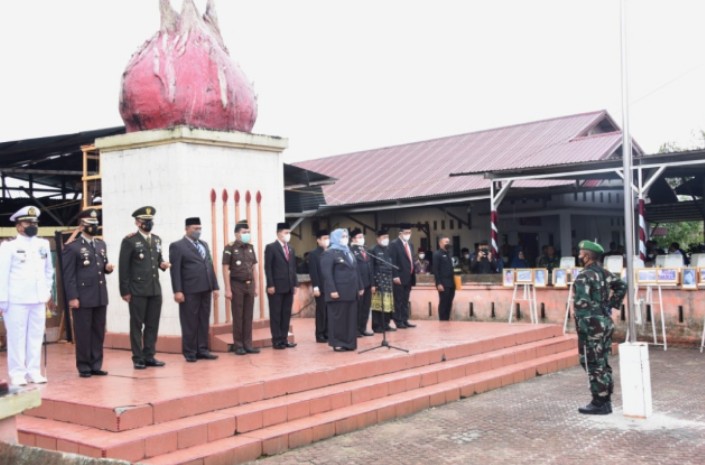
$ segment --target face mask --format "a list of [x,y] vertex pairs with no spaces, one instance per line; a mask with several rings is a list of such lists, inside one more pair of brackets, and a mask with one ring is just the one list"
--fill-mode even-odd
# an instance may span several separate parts
[[363,236],[362,238],[357,240],[357,245],[362,246],[366,245],[365,244],[365,239]]
[[404,234],[403,236],[402,234],[402,239],[406,242],[408,242],[410,239],[411,235],[409,234]]
[[37,235],[38,231],[38,227],[33,225],[31,226],[29,226],[24,229],[24,234],[29,237],[33,237]]
[[154,223],[152,220],[147,220],[140,224],[140,229],[148,233],[152,230]]
[[89,224],[84,227],[84,232],[91,236],[96,236],[99,231],[99,226],[95,224]]
[[330,245],[330,241],[329,239],[325,239],[324,241],[323,239],[323,246],[324,248],[328,248]]
[[286,243],[290,242],[291,236],[291,234],[289,233],[283,235],[282,240]]
[[419,259],[422,260],[425,258],[425,254],[419,254]]
[[192,231],[189,237],[194,241],[198,241],[201,235],[201,231]]
[[384,239],[381,241],[381,245],[385,247],[387,247],[389,244],[389,239],[387,238],[388,239]]
[[470,255],[469,254],[465,254],[464,257],[465,259],[469,259],[470,257]]
[[241,236],[241,242],[245,244],[249,244],[251,239],[251,234],[249,233],[242,233]]
[[443,248],[445,249],[443,250],[450,251],[451,247],[450,244],[446,244]]
[[339,241],[340,245],[347,246],[349,242],[349,238],[347,237],[341,237]]

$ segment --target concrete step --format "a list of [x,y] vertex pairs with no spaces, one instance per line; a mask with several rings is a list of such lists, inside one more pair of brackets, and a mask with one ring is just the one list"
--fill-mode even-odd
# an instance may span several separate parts
[[577,361],[574,349],[560,353],[546,356],[436,384],[372,400],[235,436],[142,460],[141,464],[156,465],[238,464],[257,459],[263,455],[273,455],[320,440],[364,428],[382,422],[412,414],[428,408],[441,405],[490,390],[522,381],[540,374],[545,374],[575,365]]
[[[551,344],[560,343],[564,338],[560,327],[553,325],[533,328],[529,331],[445,347],[420,350],[413,353],[381,358],[358,357],[353,353],[340,355],[351,357],[351,363],[329,369],[296,374],[279,375],[275,372],[268,378],[256,383],[201,388],[198,392],[136,405],[96,405],[84,404],[77,400],[67,401],[51,399],[45,399],[40,407],[27,411],[26,415],[55,420],[117,432],[158,424],[277,397],[367,378],[440,363],[546,340]],[[495,365],[503,363],[493,356]],[[513,355],[507,354],[507,363]]]
[[[96,428],[48,419],[21,417],[18,421],[23,443],[96,457],[118,458],[133,461],[156,456],[238,435],[254,434],[261,430],[361,404],[387,398],[437,385],[459,381],[465,395],[472,394],[468,389],[486,390],[564,367],[551,358],[555,354],[571,353],[573,362],[577,361],[574,336],[560,336],[473,355],[376,375],[361,372],[357,379],[327,385],[289,394],[283,385],[281,395],[228,408],[223,408],[117,433]],[[488,377],[485,384],[478,384],[486,373],[495,373],[508,365],[517,369],[509,370],[496,386],[492,384],[494,374]],[[463,380],[473,381],[470,385]]]

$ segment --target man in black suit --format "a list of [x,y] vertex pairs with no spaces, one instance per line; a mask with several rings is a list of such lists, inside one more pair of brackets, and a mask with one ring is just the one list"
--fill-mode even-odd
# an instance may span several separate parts
[[409,322],[410,313],[409,304],[409,300],[411,289],[416,283],[416,277],[414,271],[412,250],[414,245],[410,242],[411,234],[411,225],[407,223],[403,223],[399,225],[399,237],[390,243],[389,250],[390,257],[392,262],[397,268],[392,270],[393,284],[394,308],[393,318],[398,329],[414,328],[416,325]]
[[317,343],[326,343],[328,340],[325,292],[323,284],[323,278],[320,273],[320,262],[322,253],[327,249],[330,243],[329,231],[321,228],[316,234],[317,247],[308,254],[308,262],[309,274],[313,288],[316,305],[315,316],[315,335]]
[[171,280],[174,293],[174,299],[179,305],[179,312],[182,335],[182,352],[187,362],[195,362],[199,359],[213,360],[219,358],[208,350],[208,334],[211,306],[211,293],[216,300],[219,289],[213,266],[213,261],[207,244],[200,239],[202,228],[199,217],[186,218],[185,225],[185,236],[180,240],[170,244],[169,253],[171,264]]
[[450,318],[455,291],[454,275],[454,271],[451,257],[449,256],[450,242],[449,238],[444,235],[440,235],[438,241],[438,249],[433,253],[432,266],[432,274],[434,275],[436,287],[439,294],[439,303],[438,308],[439,320],[447,322]]
[[266,278],[270,317],[270,326],[273,348],[279,350],[296,347],[296,343],[288,343],[288,332],[290,323],[293,299],[298,287],[298,283],[296,271],[296,258],[294,250],[289,244],[290,236],[290,227],[288,223],[277,223],[277,239],[265,247],[264,265]]
[[364,291],[360,299],[358,299],[357,330],[358,337],[369,336],[374,336],[373,332],[367,330],[367,323],[369,319],[374,280],[374,273],[372,260],[364,246],[365,242],[365,237],[362,231],[358,228],[354,228],[350,233],[350,237],[352,241],[350,248],[356,260],[357,267]]
[[64,286],[67,300],[73,317],[75,341],[76,366],[80,377],[105,376],[109,372],[102,370],[103,353],[108,297],[105,275],[113,272],[114,266],[108,262],[106,244],[96,237],[100,227],[96,209],[86,209],[79,214],[79,228],[81,235],[65,246],[62,252],[62,262]]

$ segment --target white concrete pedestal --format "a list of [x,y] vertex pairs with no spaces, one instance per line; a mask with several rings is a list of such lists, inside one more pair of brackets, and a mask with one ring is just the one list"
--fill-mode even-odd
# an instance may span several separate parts
[[652,413],[652,400],[648,343],[624,343],[619,345],[620,380],[621,384],[623,408],[624,416],[635,418],[648,418]]
[[[126,234],[137,231],[131,213],[140,206],[152,205],[156,210],[154,233],[161,237],[164,245],[164,257],[168,260],[168,244],[183,238],[185,217],[200,216],[203,226],[202,238],[209,243],[218,265],[217,275],[222,290],[221,258],[224,245],[234,239],[234,190],[240,191],[240,219],[246,218],[245,192],[249,190],[252,195],[250,224],[254,243],[258,238],[256,192],[262,193],[262,240],[265,244],[274,240],[276,235],[276,223],[284,221],[284,187],[282,154],[288,140],[276,137],[235,132],[221,132],[178,127],[170,130],[146,131],[98,139],[95,144],[101,154],[104,239],[107,243],[110,262],[117,265],[121,241]],[[120,298],[117,269],[108,279],[110,302],[106,329],[111,333],[129,333],[129,313],[127,304]],[[164,296],[159,334],[167,336],[181,336],[177,305],[174,301],[169,272],[159,274]],[[228,192],[229,237],[223,238],[223,188]],[[212,242],[211,209],[211,189],[216,191],[216,245]],[[221,292],[218,308],[220,323],[225,322],[225,299]],[[259,302],[255,301],[255,318],[259,318]]]

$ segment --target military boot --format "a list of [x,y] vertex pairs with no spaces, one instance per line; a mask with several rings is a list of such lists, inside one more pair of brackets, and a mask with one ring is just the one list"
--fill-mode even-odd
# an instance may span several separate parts
[[604,415],[611,414],[612,412],[611,402],[606,400],[605,401],[596,399],[594,399],[584,407],[580,407],[578,410],[580,414],[597,415]]

